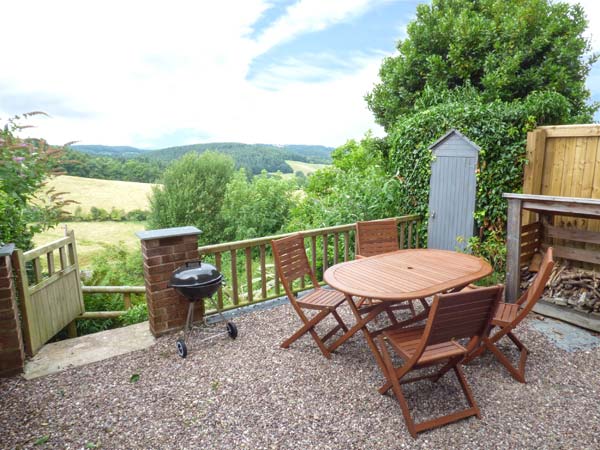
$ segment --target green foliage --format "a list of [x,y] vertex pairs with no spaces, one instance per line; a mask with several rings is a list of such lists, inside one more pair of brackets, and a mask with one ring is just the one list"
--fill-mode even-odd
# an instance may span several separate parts
[[102,208],[95,207],[91,207],[89,213],[85,213],[81,207],[77,206],[71,216],[66,221],[80,222],[85,221],[85,222],[94,221],[133,221],[138,222],[147,220],[149,213],[148,211],[137,209],[126,212],[121,209],[112,208],[108,211]]
[[585,86],[585,79],[598,55],[586,56],[590,49],[590,40],[582,36],[587,24],[582,6],[547,0],[433,0],[431,4],[418,5],[416,19],[407,26],[407,38],[397,44],[399,55],[385,59],[380,69],[380,82],[366,98],[378,122],[389,131],[400,116],[411,113],[424,92],[448,91],[463,86],[471,86],[481,93],[484,101],[524,99],[534,91],[550,91],[562,94],[569,102],[573,122],[588,122],[598,108],[597,104],[588,107],[589,93]]
[[[94,256],[92,262],[93,270],[90,278],[85,280],[85,284],[91,286],[144,286],[143,265],[140,251],[129,251],[119,245],[105,247],[106,248]],[[125,314],[118,319],[105,319],[83,320],[77,321],[78,334],[82,335],[130,324],[136,323],[147,320],[147,313],[145,295],[132,294],[131,299],[133,307]],[[84,294],[85,311],[117,311],[125,309],[122,294]]]
[[91,178],[128,181],[143,182],[156,182],[160,177],[167,165],[167,163],[161,160],[151,159],[146,156],[141,156],[134,159],[127,159],[119,154],[115,154],[111,156],[96,156],[69,149],[66,154],[66,159],[63,165],[64,170],[70,175]]
[[443,103],[419,111],[398,121],[388,135],[390,149],[389,170],[395,172],[399,178],[402,188],[398,190],[397,200],[403,214],[414,213],[427,217],[431,156],[429,146],[450,129],[454,127],[481,147],[477,185],[477,198],[475,218],[479,226],[486,228],[503,226],[506,219],[506,204],[502,197],[503,192],[518,192],[521,188],[524,165],[526,161],[526,132],[535,127],[538,117],[543,117],[552,123],[559,122],[569,115],[568,102],[558,93],[534,93],[522,101],[507,103],[501,101],[485,102],[480,96],[464,93],[462,101]]
[[63,149],[50,146],[42,139],[21,139],[14,134],[27,127],[19,124],[19,120],[39,113],[30,113],[10,118],[0,129],[0,242],[13,243],[23,250],[32,248],[32,238],[35,233],[45,230],[56,224],[65,214],[62,208],[70,202],[61,200],[61,194],[50,190],[42,191],[45,181],[50,175],[58,173],[56,168],[62,157]]
[[332,152],[333,165],[315,172],[309,177],[305,195],[293,210],[291,220],[287,228],[290,231],[316,227],[328,226],[397,215],[399,211],[398,201],[400,184],[397,179],[386,172],[384,155],[387,151],[383,142],[368,135],[359,143],[352,140]]
[[291,207],[293,203],[293,192],[296,186],[293,180],[287,180],[279,176],[270,176],[265,172],[249,181],[243,168],[242,169],[235,173],[226,190],[221,216],[226,225],[224,237],[227,240],[240,240],[271,235],[279,232],[288,220]]
[[148,314],[147,303],[144,302],[134,305],[126,311],[126,313],[119,318],[119,321],[123,326],[136,324],[148,320]]
[[188,153],[171,165],[164,174],[163,185],[154,187],[150,199],[150,208],[149,225],[151,229],[196,225],[202,232],[200,238],[202,242],[206,244],[219,242],[223,234],[224,224],[220,214],[226,187],[233,174],[233,162],[230,157],[212,152],[205,152],[200,155],[193,153]]
[[492,266],[494,270],[492,277],[494,283],[501,281],[506,271],[506,249],[504,233],[502,229],[491,228],[486,235],[484,240],[479,237],[473,237],[469,239],[467,248],[469,252],[476,256],[482,257],[488,261]]

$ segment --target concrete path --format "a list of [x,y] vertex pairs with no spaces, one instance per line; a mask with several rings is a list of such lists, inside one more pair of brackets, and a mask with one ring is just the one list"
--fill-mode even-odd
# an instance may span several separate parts
[[27,379],[31,379],[65,370],[72,367],[80,366],[130,352],[147,348],[153,345],[155,340],[150,332],[148,321],[137,324],[52,343],[46,345],[32,358],[26,362],[23,376]]

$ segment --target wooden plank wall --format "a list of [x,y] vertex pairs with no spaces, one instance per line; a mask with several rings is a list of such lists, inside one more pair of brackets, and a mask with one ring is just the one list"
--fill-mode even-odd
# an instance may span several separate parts
[[[527,134],[527,155],[529,163],[525,166],[523,193],[555,196],[576,197],[600,199],[600,125],[566,125],[540,127]],[[600,220],[596,220],[559,216],[554,219],[554,226],[575,230],[600,231]],[[600,251],[600,246],[593,243],[569,243],[570,246],[589,250]],[[538,219],[535,213],[525,212],[523,224],[533,223]],[[563,240],[555,239],[554,244],[566,244]]]

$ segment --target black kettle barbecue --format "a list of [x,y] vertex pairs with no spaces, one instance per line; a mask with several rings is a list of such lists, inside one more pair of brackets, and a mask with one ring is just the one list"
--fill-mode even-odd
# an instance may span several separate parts
[[[169,286],[175,289],[190,302],[184,329],[183,337],[178,339],[176,343],[179,356],[185,358],[188,352],[186,342],[187,336],[192,327],[194,307],[195,302],[208,298],[219,315],[222,321],[225,321],[221,311],[218,306],[214,301],[212,297],[224,282],[222,274],[212,265],[201,261],[186,262],[186,263],[174,271],[170,277]],[[236,338],[238,333],[237,328],[233,322],[226,322],[226,332],[232,339]]]

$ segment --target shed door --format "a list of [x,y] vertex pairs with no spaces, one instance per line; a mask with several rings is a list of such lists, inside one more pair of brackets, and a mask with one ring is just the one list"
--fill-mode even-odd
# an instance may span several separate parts
[[432,170],[430,182],[429,216],[428,229],[428,248],[454,250],[459,249],[463,250],[466,246],[468,239],[474,235],[474,213],[476,193],[476,181],[477,153],[470,149],[459,146],[447,146],[443,145],[434,151],[435,159],[432,164]]

